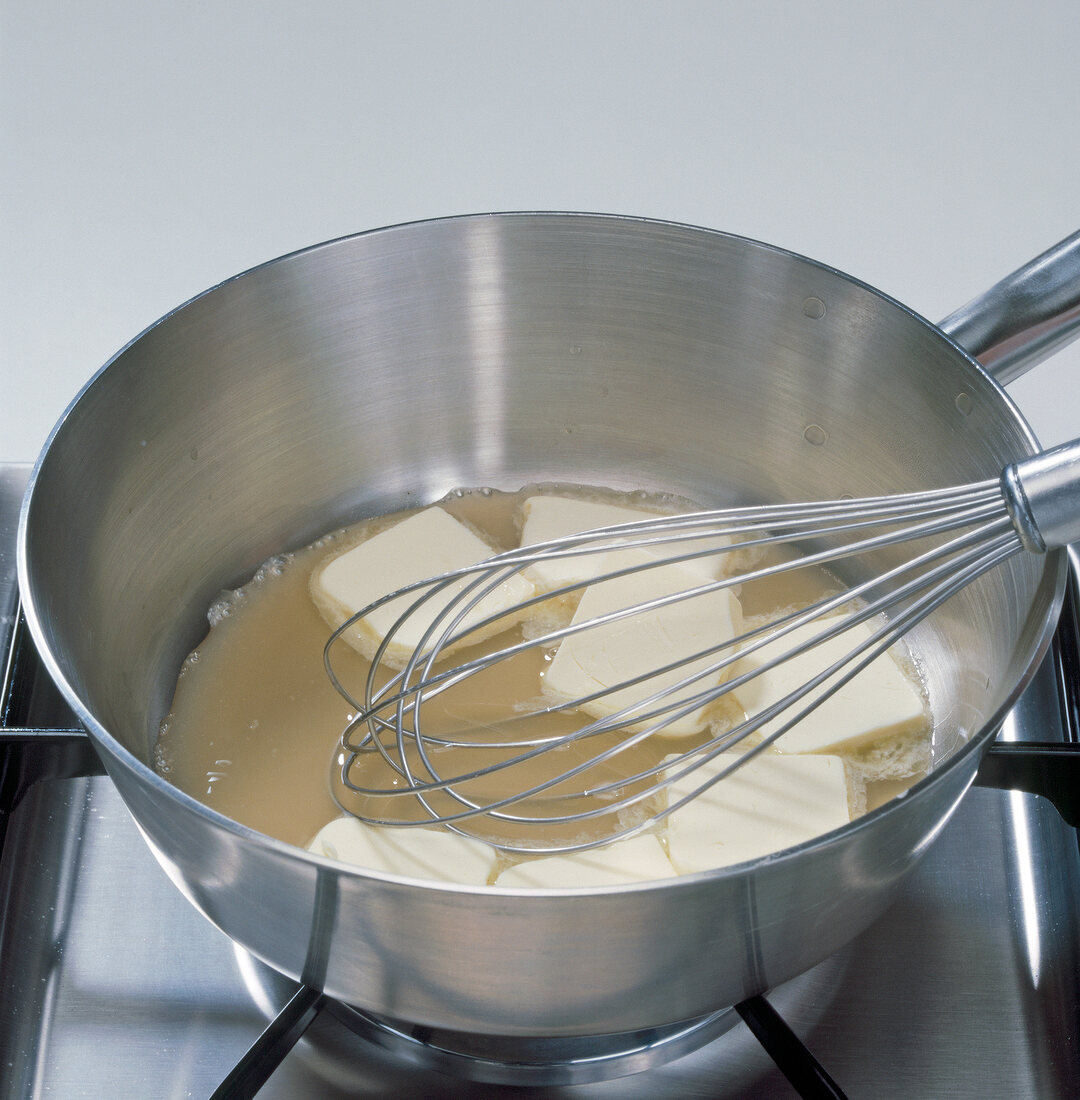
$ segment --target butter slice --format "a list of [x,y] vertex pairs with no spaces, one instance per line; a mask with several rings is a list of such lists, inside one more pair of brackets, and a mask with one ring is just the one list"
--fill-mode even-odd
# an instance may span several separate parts
[[380,827],[369,825],[346,814],[325,825],[307,847],[315,854],[372,870],[416,878],[469,885],[485,885],[493,873],[496,861],[495,849],[484,842],[435,827]]
[[[761,752],[668,817],[668,855],[680,875],[733,865],[797,845],[849,822],[847,779],[843,760],[833,755],[785,756]],[[668,805],[672,805],[740,756],[738,752],[719,756],[668,787]]]
[[[529,546],[619,524],[637,522],[660,518],[662,513],[588,500],[544,494],[527,498],[522,505],[523,521],[520,545]],[[569,585],[586,583],[603,572],[621,567],[620,552],[610,550],[593,554],[542,560],[529,567],[529,574],[540,591],[549,591]],[[716,537],[661,545],[648,552],[664,556],[687,553],[697,549],[710,549],[733,543],[730,539]],[[683,564],[714,579],[729,572],[728,554],[719,553]]]
[[[930,719],[922,694],[888,650],[812,711],[772,745],[780,753],[850,752],[882,740],[920,735],[928,731]],[[756,676],[733,693],[749,717],[756,714],[808,681],[859,645],[868,645],[877,623],[854,624],[841,634]],[[836,617],[809,623],[742,659],[740,671],[761,667],[772,655],[791,651],[843,617]],[[818,688],[761,727],[758,734],[768,736],[821,692]]]
[[[490,546],[440,507],[431,507],[415,514],[336,557],[314,573],[311,582],[312,596],[321,613],[334,628],[370,603],[409,584],[484,561],[495,553]],[[438,613],[473,579],[469,577],[454,582],[447,590],[422,605],[398,630],[387,649],[387,663],[400,666],[407,660]],[[365,656],[370,658],[398,618],[421,593],[415,592],[386,603],[357,622],[344,637]],[[515,573],[476,606],[463,621],[463,626],[509,609],[534,594],[534,585],[522,575]],[[516,619],[512,616],[470,636],[460,644],[473,644],[508,628]]]
[[517,864],[503,871],[495,881],[498,886],[539,889],[562,889],[585,888],[641,882],[674,877],[676,872],[656,834],[640,834],[602,847],[564,855],[542,857]]
[[[736,637],[741,627],[741,612],[736,598],[722,589],[581,631],[562,640],[544,677],[544,692],[560,701],[569,701],[618,684]],[[587,586],[573,618],[575,624],[662,596],[698,587],[706,582],[700,573],[676,564],[667,564]],[[723,652],[691,661],[673,670],[583,704],[583,711],[597,717],[609,716],[663,688],[670,688],[691,673],[705,669],[727,654]],[[707,722],[706,704],[672,721],[661,734],[679,736],[699,732]],[[667,702],[688,698],[731,677],[731,665],[671,694]],[[640,565],[651,559],[645,551],[622,551]],[[637,721],[631,715],[626,725],[643,727],[651,721]]]

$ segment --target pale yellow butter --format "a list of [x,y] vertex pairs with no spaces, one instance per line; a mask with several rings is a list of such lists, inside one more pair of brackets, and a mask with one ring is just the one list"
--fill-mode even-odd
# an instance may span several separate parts
[[[543,494],[527,498],[522,506],[521,546],[531,546],[601,528],[659,518],[661,513],[584,499]],[[585,584],[603,572],[622,567],[626,563],[621,557],[625,552],[610,550],[590,554],[541,560],[530,566],[529,573],[540,591],[549,591],[573,584]],[[731,545],[731,539],[715,538],[657,545],[650,553],[665,557]],[[716,553],[683,564],[709,577],[716,578],[730,571],[730,554]]]
[[435,827],[380,827],[368,825],[347,814],[325,825],[307,847],[315,854],[372,870],[416,878],[470,885],[485,885],[494,871],[496,860],[495,849],[484,842]]
[[[785,753],[849,752],[887,738],[905,738],[924,734],[929,729],[930,717],[924,700],[910,677],[887,651],[816,707],[774,743],[775,750]],[[796,656],[790,656],[733,691],[748,716],[753,716],[807,682],[858,646],[866,646],[880,621],[853,625],[838,636]],[[740,672],[762,667],[772,656],[789,653],[821,632],[826,626],[843,620],[839,617],[809,623],[742,659]],[[761,737],[773,732],[821,692],[818,688],[760,728]]]
[[[731,667],[709,673],[686,687],[675,689],[674,685],[695,672],[702,672],[728,653],[689,660],[698,652],[736,638],[742,622],[738,601],[726,589],[688,598],[657,609],[641,611],[607,624],[593,627],[563,639],[544,677],[544,693],[557,699],[570,701],[619,684],[642,674],[685,659],[686,664],[629,687],[624,687],[581,706],[585,712],[599,717],[609,716],[634,703],[641,703],[660,689],[672,689],[666,702],[687,701],[699,692],[717,686],[732,675]],[[700,573],[676,564],[665,564],[587,586],[571,623],[576,624],[666,595],[691,590],[707,582]],[[666,726],[661,733],[676,736],[699,732],[707,722],[708,705],[698,705]],[[651,559],[647,552],[626,550],[636,563],[645,564]],[[629,715],[625,724],[643,726],[652,721]]]
[[[847,778],[843,761],[834,755],[784,756],[762,752],[722,778],[667,818],[668,855],[680,875],[732,865],[792,847],[846,824],[850,820]],[[668,805],[673,805],[738,758],[740,753],[723,754],[668,787]]]
[[[334,627],[379,598],[415,582],[487,560],[496,551],[440,507],[431,507],[415,514],[336,557],[314,573],[311,583],[312,596],[323,615]],[[437,615],[471,578],[462,578],[431,599],[405,621],[388,646],[385,660],[392,665],[403,665]],[[361,619],[346,634],[347,641],[370,658],[398,618],[421,593],[417,592],[390,601]],[[487,616],[511,609],[534,594],[534,585],[520,574],[513,574],[465,616],[464,624],[475,624]],[[511,626],[521,616],[510,616],[485,631],[478,631],[466,640],[469,645]]]
[[655,880],[673,877],[676,873],[659,839],[653,834],[641,834],[601,847],[564,855],[554,855],[525,861],[503,871],[495,881],[498,886],[539,889],[564,889],[597,887]]

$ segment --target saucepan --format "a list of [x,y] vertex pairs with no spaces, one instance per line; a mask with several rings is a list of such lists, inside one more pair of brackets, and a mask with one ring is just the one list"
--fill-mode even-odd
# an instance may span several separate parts
[[937,327],[859,280],[776,247],[696,227],[608,215],[518,213],[458,217],[392,227],[318,245],[255,268],[182,305],[130,342],[91,379],[56,426],[33,471],[21,518],[18,567],[26,618],[47,667],[80,719],[154,854],[182,892],[225,933],[276,970],[369,1011],[420,1024],[495,1036],[604,1035],[694,1018],[785,981],[837,950],[882,913],[962,798],[994,733],[1045,652],[1059,610],[1066,568],[1065,555],[1021,556],[959,595],[921,626],[917,643],[938,723],[930,774],[903,795],[844,828],[770,858],[660,883],[537,893],[427,883],[326,861],[230,820],[173,787],[152,768],[155,738],[183,659],[205,633],[206,609],[220,589],[238,586],[268,557],[362,516],[436,500],[455,487],[564,482],[675,492],[706,505],[890,492],[981,480],[1038,448],[1034,435],[999,383],[1073,334],[1080,314],[1080,234]]

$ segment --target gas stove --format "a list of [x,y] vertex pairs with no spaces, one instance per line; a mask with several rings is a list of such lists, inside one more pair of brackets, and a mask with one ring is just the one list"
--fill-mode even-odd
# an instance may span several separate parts
[[755,1000],[688,1025],[607,1038],[516,1043],[511,1050],[477,1037],[444,1034],[370,1017],[304,989],[252,959],[197,913],[166,879],[38,660],[18,616],[14,561],[15,523],[28,468],[0,465],[0,667],[5,669],[0,708],[0,1097],[240,1097],[279,1098],[408,1097],[683,1098],[830,1096],[889,1098],[1075,1097],[1080,1089],[1080,847],[1077,832],[1047,799],[1012,787],[1054,792],[1074,825],[1080,744],[1076,569],[1054,647],[1004,726],[974,788],[891,909],[864,934],[814,969]]

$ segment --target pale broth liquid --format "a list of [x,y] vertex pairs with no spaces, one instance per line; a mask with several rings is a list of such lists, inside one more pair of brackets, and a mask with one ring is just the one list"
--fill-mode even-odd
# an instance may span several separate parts
[[[211,610],[212,629],[181,668],[170,712],[161,725],[155,757],[157,771],[180,789],[238,822],[292,844],[305,847],[322,827],[342,812],[338,802],[374,817],[421,819],[425,812],[411,796],[392,798],[354,795],[340,784],[340,736],[354,712],[330,682],[322,660],[330,629],[309,593],[309,579],[318,566],[409,513],[363,521],[267,563],[247,586],[222,598]],[[483,725],[534,696],[548,654],[534,651],[475,679],[424,705],[424,731],[430,733]],[[518,546],[517,514],[524,499],[538,491],[534,486],[514,494],[479,490],[453,493],[439,505],[483,535],[495,550]],[[740,590],[744,619],[775,617],[781,610],[805,605],[840,586],[822,570],[801,569]],[[690,748],[744,718],[732,700],[718,707],[713,731],[676,739],[657,738],[626,753],[604,768],[600,781],[637,774],[672,752]],[[584,746],[561,750],[462,789],[469,796],[523,789],[562,770],[600,748],[594,739]],[[634,811],[598,817],[585,824],[544,826],[542,839],[548,842],[601,836],[656,808],[648,799]],[[333,669],[355,698],[361,697],[370,664],[343,642],[333,647]],[[402,784],[378,753],[363,754],[349,775],[358,785],[380,788]],[[472,770],[483,760],[505,759],[506,750],[458,749],[435,755],[444,777]],[[649,510],[666,511],[688,502],[580,488],[577,495]],[[475,819],[471,827],[490,841],[538,839],[535,828]],[[545,733],[568,733],[584,724],[580,714],[566,714],[526,720],[541,724]],[[867,796],[871,808],[913,780],[872,785]],[[596,804],[580,798],[560,806],[559,813]],[[521,635],[507,632],[485,645],[503,646]],[[450,655],[453,664],[476,651]],[[604,745],[614,744],[619,735],[611,733]]]

